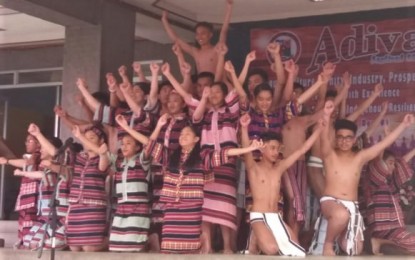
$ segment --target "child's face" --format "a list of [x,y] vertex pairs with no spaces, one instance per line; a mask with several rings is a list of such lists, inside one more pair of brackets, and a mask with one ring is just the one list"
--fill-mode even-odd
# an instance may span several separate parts
[[88,140],[92,143],[96,145],[101,145],[103,141],[102,141],[96,133],[91,130],[89,130],[85,132],[85,136],[87,140]]
[[395,157],[391,156],[388,156],[384,161],[386,164],[388,168],[388,172],[389,174],[393,174],[393,172],[395,169],[395,164],[396,160]]
[[340,129],[336,131],[336,137],[335,135],[336,141],[336,145],[339,150],[344,151],[350,151],[352,148],[356,140],[356,138],[354,132],[350,130],[346,129]]
[[264,83],[262,78],[261,76],[257,74],[252,74],[248,79],[248,87],[249,93],[250,93],[252,97],[254,92],[255,87],[262,83]]
[[32,153],[39,151],[40,147],[40,146],[37,140],[34,136],[30,135],[29,134],[26,138],[25,144],[26,148],[26,152],[31,154]]
[[167,106],[169,113],[173,115],[175,114],[182,113],[184,108],[185,104],[181,96],[176,93],[171,93],[169,97],[168,98]]
[[165,85],[160,89],[159,96],[158,94],[159,98],[161,104],[166,104],[168,101],[169,96],[172,90],[173,89],[171,85]]
[[138,104],[143,103],[145,99],[145,94],[143,90],[138,86],[133,86],[132,91],[132,97],[134,101]]
[[271,109],[272,99],[272,94],[268,91],[260,91],[258,95],[257,95],[255,99],[256,103],[256,107],[262,112],[267,112]]
[[201,46],[210,44],[210,41],[213,35],[211,31],[207,28],[203,26],[200,26],[196,28],[195,34],[195,38],[199,45]]
[[215,106],[219,106],[223,104],[224,100],[225,97],[223,92],[220,86],[218,85],[213,85],[211,88],[210,96],[209,97],[209,101],[211,105]]
[[282,147],[281,148],[281,143],[276,140],[271,140],[267,142],[266,141],[266,146],[261,150],[262,152],[262,157],[267,160],[273,163],[277,162],[277,161],[279,158],[280,151]]
[[191,147],[193,147],[199,140],[199,138],[190,127],[186,127],[182,129],[182,130],[179,137],[179,143],[182,148]]
[[121,141],[121,151],[124,157],[126,158],[130,158],[134,156],[138,151],[139,149],[139,147],[137,143],[134,138],[128,135],[127,135],[123,137]]

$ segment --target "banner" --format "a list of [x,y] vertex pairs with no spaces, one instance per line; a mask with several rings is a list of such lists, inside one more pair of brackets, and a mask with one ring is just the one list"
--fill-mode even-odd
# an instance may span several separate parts
[[[389,101],[388,113],[382,124],[390,124],[393,129],[406,113],[415,113],[415,19],[402,19],[346,24],[336,24],[325,26],[314,26],[295,28],[255,29],[251,30],[251,49],[256,51],[257,60],[253,63],[253,67],[260,67],[266,70],[271,77],[276,77],[270,69],[272,59],[266,48],[269,43],[278,42],[281,46],[281,53],[283,60],[293,59],[299,65],[300,69],[297,81],[305,87],[311,86],[322,69],[322,64],[329,61],[337,65],[335,74],[330,83],[331,87],[341,83],[341,76],[347,70],[352,76],[352,84],[347,101],[347,114],[352,113],[358,105],[370,96],[376,84],[380,83],[384,84],[384,90],[361,118],[357,122],[361,129],[368,127],[381,110],[382,101]],[[394,145],[411,147],[415,147],[414,128],[412,128]],[[375,134],[374,141],[383,137],[381,131]]]

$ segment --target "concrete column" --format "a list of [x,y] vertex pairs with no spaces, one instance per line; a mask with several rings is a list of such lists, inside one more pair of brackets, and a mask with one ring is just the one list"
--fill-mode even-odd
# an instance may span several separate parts
[[[132,73],[131,66],[134,56],[134,46],[135,12],[127,7],[111,1],[103,1],[100,7],[99,25],[76,25],[66,26],[63,66],[64,70],[63,74],[62,103],[63,107],[75,115],[82,115],[82,111],[76,103],[74,99],[77,89],[75,84],[77,77],[84,77],[88,84],[91,92],[102,90],[106,90],[105,74],[108,72],[116,73],[119,66],[123,64],[128,65],[130,74]],[[61,137],[66,138],[70,136],[69,130],[65,128],[61,128]]]

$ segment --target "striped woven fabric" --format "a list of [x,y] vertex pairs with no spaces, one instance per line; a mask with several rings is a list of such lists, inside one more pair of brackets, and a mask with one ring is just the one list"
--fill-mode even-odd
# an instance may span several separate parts
[[70,204],[67,219],[66,233],[67,237],[67,244],[70,246],[95,246],[102,245],[105,241],[108,232],[107,217],[107,207],[100,205],[76,204]]
[[162,230],[162,236],[161,251],[164,253],[197,253],[201,245],[200,237],[201,233],[202,209],[200,204],[186,203],[167,203],[165,206],[165,212]]
[[148,203],[127,202],[118,204],[113,220],[110,232],[109,243],[109,251],[139,251],[143,250],[147,241],[150,224],[150,212]]

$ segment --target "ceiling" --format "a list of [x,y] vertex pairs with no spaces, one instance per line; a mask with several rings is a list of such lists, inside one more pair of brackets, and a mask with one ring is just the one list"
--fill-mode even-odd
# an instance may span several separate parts
[[[168,18],[175,24],[174,28],[181,37],[189,41],[193,41],[193,34],[191,29],[196,21],[206,21],[217,24],[222,23],[225,8],[226,0],[119,0],[137,11],[135,33],[137,38],[142,38],[161,43],[169,43],[170,41],[163,29],[159,18],[163,9],[171,13]],[[322,2],[313,2],[309,0],[235,0],[231,22],[235,23],[266,20],[274,20],[287,18],[351,12],[411,6],[415,6],[415,0],[326,0]],[[0,47],[20,45],[33,45],[51,42],[64,42],[64,27],[0,6]]]

